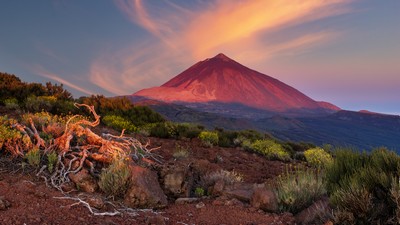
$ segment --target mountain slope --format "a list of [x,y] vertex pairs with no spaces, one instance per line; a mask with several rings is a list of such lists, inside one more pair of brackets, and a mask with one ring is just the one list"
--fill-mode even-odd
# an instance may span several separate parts
[[339,108],[329,103],[315,101],[294,88],[285,84],[278,80],[248,68],[222,54],[219,54],[212,58],[199,62],[159,87],[148,88],[134,93],[133,96],[158,100],[166,102],[195,103],[207,103],[211,102],[224,103],[235,103],[254,108],[274,112],[284,112],[294,110],[314,110],[337,111]]

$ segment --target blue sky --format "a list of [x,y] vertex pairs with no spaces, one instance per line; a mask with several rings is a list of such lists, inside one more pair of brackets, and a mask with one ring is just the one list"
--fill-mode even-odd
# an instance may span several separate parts
[[262,0],[236,1],[221,0],[217,1],[176,1],[104,0],[92,1],[70,0],[43,0],[39,1],[5,0],[0,5],[0,71],[15,74],[25,81],[35,82],[51,81],[61,83],[77,97],[92,94],[102,94],[108,96],[131,94],[141,89],[161,85],[196,62],[212,57],[221,52],[244,65],[276,78],[294,87],[316,100],[328,101],[344,109],[357,110],[365,109],[378,112],[400,114],[400,1],[395,0],[381,1],[368,0],[350,1],[285,0],[275,1]]

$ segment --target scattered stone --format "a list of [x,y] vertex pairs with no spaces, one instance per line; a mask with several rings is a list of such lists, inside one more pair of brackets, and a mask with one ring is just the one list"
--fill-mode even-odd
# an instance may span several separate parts
[[197,198],[179,198],[175,200],[175,204],[185,204],[197,202],[199,199]]
[[225,201],[224,205],[227,206],[236,206],[243,207],[244,205],[245,204],[237,199],[234,198],[226,201]]
[[166,196],[159,185],[156,173],[148,169],[138,166],[130,166],[131,174],[131,184],[127,191],[124,199],[124,203],[129,207],[134,208],[161,208],[166,206],[168,202]]
[[221,179],[219,180],[217,180],[214,185],[212,189],[211,194],[213,196],[218,196],[222,195],[225,185],[225,182]]
[[201,208],[205,207],[205,204],[202,202],[199,203],[195,205],[197,206],[194,206],[198,209],[202,209]]
[[91,197],[87,199],[88,204],[92,207],[97,208],[95,209],[100,209],[104,208],[105,204],[102,198],[98,196],[91,196]]
[[7,200],[2,196],[0,196],[0,210],[5,210],[10,207],[11,207],[11,205],[9,201]]
[[253,190],[243,189],[233,189],[235,190],[224,191],[224,195],[230,198],[234,198],[244,202],[250,202],[250,200],[253,194]]
[[67,182],[62,184],[61,183],[61,187],[62,191],[68,193],[73,191],[76,190],[75,184],[72,182]]
[[146,218],[146,225],[165,225],[166,223],[165,218],[162,216],[158,214],[156,215],[150,216]]
[[90,174],[87,169],[82,168],[79,172],[75,173],[77,174],[72,173],[68,174],[68,175],[72,182],[74,182],[78,190],[81,190],[88,193],[93,193],[98,189],[98,185],[96,181]]
[[251,198],[251,206],[255,208],[261,209],[265,211],[271,212],[275,212],[278,211],[278,203],[275,194],[270,190],[268,190],[264,188],[255,188],[254,192]]

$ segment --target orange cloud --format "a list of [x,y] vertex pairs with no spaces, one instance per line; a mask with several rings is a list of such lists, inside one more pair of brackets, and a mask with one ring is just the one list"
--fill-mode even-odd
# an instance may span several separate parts
[[[211,57],[222,52],[244,64],[252,66],[277,55],[288,54],[299,54],[316,45],[327,42],[338,34],[334,31],[304,29],[296,34],[287,34],[288,30],[293,27],[300,26],[309,22],[349,12],[348,4],[352,1],[344,0],[323,1],[317,0],[283,0],[279,1],[267,0],[227,1],[222,0],[214,1],[196,2],[195,8],[189,8],[167,1],[161,6],[157,4],[151,5],[152,1],[130,0],[114,0],[117,6],[129,20],[147,30],[153,36],[140,45],[135,43],[135,47],[105,54],[94,61],[91,67],[91,81],[103,88],[115,94],[129,94],[142,88],[161,84],[177,73],[172,72],[177,66],[184,68],[196,61]],[[283,38],[275,38],[278,33]],[[271,36],[275,36],[273,41]]]

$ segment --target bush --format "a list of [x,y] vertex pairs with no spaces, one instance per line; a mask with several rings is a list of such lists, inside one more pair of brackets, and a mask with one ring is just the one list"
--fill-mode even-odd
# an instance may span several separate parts
[[230,185],[234,183],[241,182],[243,181],[243,175],[234,171],[220,170],[219,170],[206,175],[206,176],[203,177],[203,181],[207,187],[215,184],[216,181],[221,180],[225,182],[223,183]]
[[336,157],[331,165],[326,168],[326,182],[331,202],[336,208],[338,215],[336,219],[339,223],[343,223],[343,217],[347,220],[352,217],[353,223],[360,224],[387,224],[397,217],[396,213],[398,209],[396,202],[394,200],[395,189],[399,178],[400,170],[400,157],[395,153],[383,148],[373,150],[371,154],[355,152],[348,149],[335,151]]
[[195,190],[195,196],[199,197],[203,197],[205,194],[205,190],[203,188],[199,187],[198,186]]
[[102,118],[102,121],[105,125],[110,127],[119,131],[121,131],[124,129],[129,133],[131,133],[137,131],[137,129],[135,125],[128,120],[127,120],[120,116],[114,115],[107,115]]
[[41,155],[40,157],[40,152],[38,148],[33,148],[25,154],[25,158],[27,159],[29,165],[30,165],[36,168],[39,167],[40,163]]
[[108,168],[104,169],[100,175],[99,186],[100,188],[106,195],[116,197],[123,197],[129,187],[130,178],[131,176],[129,167],[126,162],[122,159],[115,159],[109,166]]
[[16,98],[8,98],[10,99],[5,99],[4,102],[5,107],[9,110],[19,110],[20,108],[18,101]]
[[163,138],[169,138],[173,137],[173,128],[171,123],[157,123],[155,124],[150,129],[150,136],[154,137]]
[[282,212],[287,211],[294,213],[298,213],[303,209],[309,206],[316,200],[326,193],[326,190],[323,181],[323,177],[321,172],[309,169],[301,168],[302,169],[297,169],[293,172],[288,170],[284,175],[277,178],[275,182],[274,192],[277,198],[278,202],[279,208]]
[[189,152],[188,147],[184,147],[178,144],[176,144],[175,147],[175,149],[173,153],[173,157],[176,159],[187,158],[189,156]]
[[310,165],[315,167],[322,168],[328,166],[333,160],[332,156],[323,149],[318,147],[316,148],[309,149],[304,152],[304,157],[305,155],[306,160]]
[[55,165],[56,165],[58,158],[58,157],[57,153],[53,151],[53,152],[47,154],[47,158],[48,164],[47,163],[48,169],[48,170],[51,174],[52,173]]
[[200,126],[192,124],[184,123],[180,123],[182,124],[176,124],[176,133],[178,138],[188,138],[192,139],[198,137],[198,135],[205,129]]
[[290,154],[284,150],[282,146],[274,141],[275,140],[267,140],[263,139],[265,140],[257,140],[251,145],[251,149],[266,156],[269,159],[276,159],[286,161],[290,160]]
[[202,131],[199,135],[199,138],[202,142],[204,146],[208,147],[212,147],[213,145],[217,145],[219,140],[217,132],[206,131]]
[[33,96],[29,96],[25,101],[25,107],[28,111],[33,112],[47,111],[48,112],[52,110],[57,100],[57,98],[53,96],[37,96],[31,95]]

